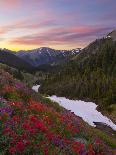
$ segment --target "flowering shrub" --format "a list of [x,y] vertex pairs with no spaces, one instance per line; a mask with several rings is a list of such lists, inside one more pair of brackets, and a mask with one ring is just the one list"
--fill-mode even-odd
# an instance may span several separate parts
[[[27,154],[34,155],[38,154],[43,155],[60,155],[58,154],[65,155],[63,154],[70,155],[99,155],[106,154],[107,150],[107,147],[103,147],[101,150],[102,142],[98,139],[91,144],[87,145],[83,143],[78,141],[78,137],[81,136],[84,130],[84,125],[81,123],[80,118],[77,117],[72,113],[68,111],[64,110],[60,112],[57,111],[52,107],[39,101],[35,101],[31,96],[31,90],[25,87],[22,83],[14,82],[11,86],[8,81],[6,85],[1,85],[2,89],[1,93],[6,99],[0,97],[0,154],[12,154],[10,155],[19,154],[25,155]],[[9,93],[11,95],[5,95]],[[77,140],[73,139],[77,137]],[[12,79],[10,76],[10,80]]]

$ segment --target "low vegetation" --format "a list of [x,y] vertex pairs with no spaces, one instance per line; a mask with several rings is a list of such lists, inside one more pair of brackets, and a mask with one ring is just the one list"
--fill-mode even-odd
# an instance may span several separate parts
[[72,113],[64,109],[57,104],[52,102],[49,100],[34,92],[23,83],[13,78],[9,73],[4,71],[0,69],[0,154],[5,155],[10,154],[14,155],[17,154],[32,155],[30,154],[37,155],[35,154],[46,155],[53,155],[55,154],[66,155],[70,154],[75,155],[79,154],[98,155],[104,155],[115,154],[114,149],[116,146],[113,142],[112,137],[112,145],[110,139],[108,142],[103,139],[103,136],[95,135],[91,134],[94,132],[90,132],[85,122],[80,118],[76,116]]
[[64,68],[63,68],[59,71],[55,73],[50,74],[43,82],[41,87],[40,92],[51,95],[54,94],[60,96],[64,96],[73,99],[80,99],[88,101],[88,100],[96,102],[99,106],[100,109],[111,112],[114,111],[114,106],[116,103],[116,42],[115,42],[110,39],[100,39],[92,43],[86,48],[77,56],[73,58],[73,60],[64,65]]

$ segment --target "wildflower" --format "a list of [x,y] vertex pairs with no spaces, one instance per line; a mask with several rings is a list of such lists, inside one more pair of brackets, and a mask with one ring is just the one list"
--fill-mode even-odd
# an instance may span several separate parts
[[14,116],[12,117],[13,121],[18,122],[20,119],[20,117],[18,116]]
[[88,148],[88,155],[95,155],[95,151],[94,153],[91,143]]
[[37,121],[37,117],[33,116],[31,116],[29,117],[32,122],[33,122]]
[[102,142],[101,141],[100,139],[96,139],[95,144],[99,144],[98,145]]
[[72,147],[73,151],[78,154],[83,150],[84,146],[84,145],[76,141],[77,142],[73,142]]
[[36,130],[36,129],[32,127],[28,130],[30,134],[31,135],[35,135],[37,131]]
[[44,149],[44,154],[47,155],[48,155],[49,151],[47,147]]
[[11,154],[15,154],[16,150],[14,147],[11,147],[9,150],[10,155]]
[[18,142],[16,145],[16,150],[19,152],[23,152],[25,148],[25,144],[24,146],[23,142]]
[[25,143],[26,146],[30,145],[30,141],[26,140]]
[[4,129],[3,134],[5,135],[10,133],[11,131],[12,130],[8,127]]
[[26,124],[25,122],[23,125],[22,123],[22,128],[26,130],[29,130],[30,129],[30,125],[28,123]]
[[7,107],[3,107],[1,108],[0,109],[0,114],[7,118],[12,115],[12,111],[13,112],[11,108]]
[[27,137],[27,135],[25,133],[21,135],[21,139],[26,139]]
[[2,120],[2,117],[0,115],[0,120]]
[[42,122],[38,121],[37,123],[36,121],[35,128],[39,129],[43,132],[44,132],[48,129],[46,127]]

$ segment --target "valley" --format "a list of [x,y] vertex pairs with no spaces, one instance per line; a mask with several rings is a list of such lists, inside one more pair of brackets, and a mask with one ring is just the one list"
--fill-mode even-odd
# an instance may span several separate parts
[[116,155],[116,16],[116,0],[0,0],[0,155]]
[[[116,96],[116,42],[110,38],[102,38],[96,40],[86,47],[84,49],[72,51],[57,51],[47,48],[41,48],[36,51],[12,53],[11,51],[1,51],[0,78],[0,89],[1,87],[0,96],[0,121],[1,125],[0,130],[1,137],[0,144],[2,147],[0,154],[5,154],[9,153],[12,154],[24,152],[23,154],[27,153],[29,154],[38,152],[43,155],[47,153],[51,155],[51,153],[71,155],[84,154],[91,155],[89,154],[96,155],[102,154],[104,155],[115,154],[114,148],[116,147]],[[21,67],[22,61],[25,68]],[[8,59],[10,55],[13,59]],[[41,59],[42,63],[38,60]],[[10,147],[8,144],[10,141]],[[21,149],[19,145],[22,145]],[[13,63],[18,62],[20,63]]]
[[109,113],[111,112],[115,118],[115,114],[116,92],[116,43],[110,39],[99,39],[101,40],[97,40],[81,51],[81,53],[73,58],[70,62],[66,63],[63,68],[55,73],[53,73],[49,74],[47,78],[43,82],[41,87],[40,88],[40,92],[50,95],[64,96],[70,99],[78,99],[86,101],[92,101],[99,105],[98,109],[103,111],[104,112]]

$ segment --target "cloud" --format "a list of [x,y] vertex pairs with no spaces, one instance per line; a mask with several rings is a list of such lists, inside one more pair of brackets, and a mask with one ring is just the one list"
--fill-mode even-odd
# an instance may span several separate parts
[[0,3],[0,8],[12,9],[18,7],[20,4],[20,0],[1,0]]
[[52,26],[55,25],[55,21],[51,19],[47,19],[39,22],[37,21],[38,22],[33,22],[30,20],[26,20],[17,22],[9,26],[7,26],[11,29],[9,30],[20,29],[37,29],[42,27],[46,27],[52,25]]
[[6,27],[0,27],[0,35],[3,35],[7,33],[10,29],[8,27],[4,28]]
[[19,10],[19,8],[22,9],[17,11],[25,11],[27,8],[27,10],[30,9],[32,13],[33,9],[37,8],[36,9],[38,8],[38,13],[39,11],[39,9],[43,8],[44,10],[44,6],[47,10],[47,5],[49,4],[51,0],[0,0],[0,8],[4,10],[11,11],[9,10],[14,9],[16,12],[18,7]]
[[27,20],[25,19],[26,20],[15,21],[14,23],[7,25],[4,26],[0,26],[0,34],[2,35],[7,34],[7,33],[15,30],[19,30],[26,29],[27,31],[30,30],[37,30],[38,32],[38,29],[45,28],[52,26],[52,27],[56,25],[56,21],[52,19],[46,19],[42,21],[38,22],[40,21],[34,21],[34,22],[28,19]]
[[109,27],[104,27],[90,26],[86,26],[84,27],[80,27],[64,28],[56,28],[45,31],[47,32],[37,33],[32,35],[24,36],[26,37],[21,37],[10,40],[10,43],[21,45],[35,45],[56,44],[60,44],[65,43],[69,44],[80,41],[81,40],[85,41],[86,40],[91,38],[96,38],[101,35],[102,36],[107,32],[113,29]]
[[[84,2],[81,0],[43,0],[0,0],[0,13],[1,11],[0,18],[1,18],[0,23],[0,35],[5,39],[4,43],[9,40],[9,44],[13,44],[15,47],[15,44],[20,47],[20,45],[40,45],[48,44],[52,45],[57,44],[63,44],[68,45],[80,42],[88,42],[93,39],[100,37],[111,31],[116,22],[115,21],[115,13],[116,9],[114,9],[115,6],[113,0],[101,0],[103,1],[98,0],[92,1],[94,0],[87,0]],[[101,23],[97,26],[96,23]],[[104,6],[105,3],[105,8]]]
[[7,32],[5,30],[1,28],[0,31],[0,35],[5,34]]

